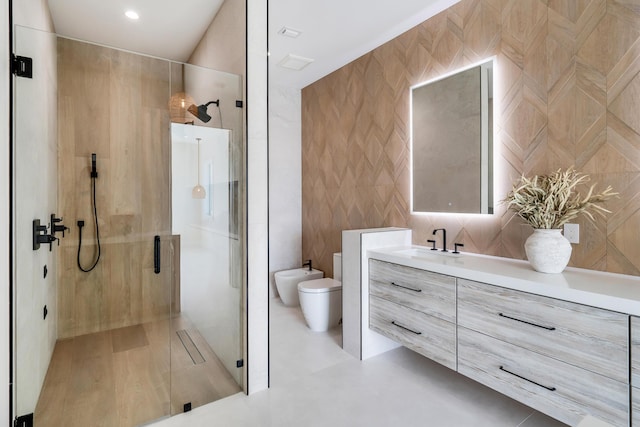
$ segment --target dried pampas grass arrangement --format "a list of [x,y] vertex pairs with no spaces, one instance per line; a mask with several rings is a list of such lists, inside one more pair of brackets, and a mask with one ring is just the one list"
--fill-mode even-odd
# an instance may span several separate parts
[[535,229],[557,229],[583,213],[594,221],[593,213],[603,216],[610,211],[600,205],[610,198],[619,195],[609,186],[601,193],[595,193],[595,184],[590,186],[587,194],[583,196],[576,192],[576,187],[589,181],[588,175],[578,172],[572,167],[565,171],[559,170],[549,175],[537,175],[532,178],[528,178],[523,175],[516,183],[503,201],[509,209],[513,210]]

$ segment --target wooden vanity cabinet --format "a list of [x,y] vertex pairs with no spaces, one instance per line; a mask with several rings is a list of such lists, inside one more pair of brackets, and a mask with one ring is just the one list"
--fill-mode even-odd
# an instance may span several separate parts
[[640,426],[640,317],[631,317],[627,314],[513,289],[442,274],[380,260],[369,259],[369,324],[371,329],[393,340],[506,395],[570,425],[577,425],[585,416],[590,415],[616,426]]
[[629,421],[628,349],[628,315],[462,279],[458,279],[458,372],[570,425],[577,425],[584,416],[590,415],[617,426],[627,426]]
[[456,369],[456,297],[455,278],[395,264],[371,259],[369,266],[369,328],[423,355],[452,369]]
[[375,331],[451,369],[456,369],[456,328],[454,324],[388,300],[374,296],[370,296],[370,328]]
[[501,340],[626,383],[628,379],[629,332],[627,315],[619,313],[523,292],[458,278],[458,326],[465,327]]
[[456,323],[456,280],[452,277],[396,264],[371,259],[369,265],[369,294],[394,302],[412,309],[424,312],[432,316],[440,318],[449,322]]
[[628,388],[626,384],[558,360],[459,326],[458,331],[458,372],[550,416],[570,425],[576,425],[588,414],[610,423],[615,426],[628,426]]

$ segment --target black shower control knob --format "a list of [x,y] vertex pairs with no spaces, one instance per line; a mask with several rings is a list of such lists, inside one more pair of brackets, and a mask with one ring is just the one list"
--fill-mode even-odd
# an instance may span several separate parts
[[49,244],[49,250],[51,253],[52,249],[52,246],[54,241],[58,241],[58,246],[59,244],[59,239],[52,235],[46,235],[46,240],[47,238],[48,242],[44,242]]

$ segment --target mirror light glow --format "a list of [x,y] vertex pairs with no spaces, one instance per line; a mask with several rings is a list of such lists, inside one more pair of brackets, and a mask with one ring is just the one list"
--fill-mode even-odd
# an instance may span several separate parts
[[132,10],[128,10],[125,12],[125,16],[130,19],[133,20],[138,20],[139,18],[139,14],[136,12]]
[[[492,214],[494,210],[495,179],[494,160],[497,153],[493,150],[496,128],[495,106],[493,94],[496,70],[494,56],[464,67],[411,87],[410,100],[410,126],[411,132],[410,155],[410,211],[412,215],[445,214],[481,215]],[[446,162],[445,167],[438,162]],[[414,108],[418,108],[417,117]],[[439,86],[433,86],[437,81]],[[451,114],[447,116],[450,107]]]

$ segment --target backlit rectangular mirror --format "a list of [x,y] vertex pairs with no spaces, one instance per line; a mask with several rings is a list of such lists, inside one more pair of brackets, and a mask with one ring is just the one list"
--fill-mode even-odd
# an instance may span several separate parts
[[454,72],[442,77],[411,87],[411,179],[411,213],[449,212],[457,213],[493,214],[493,195],[493,59]]

